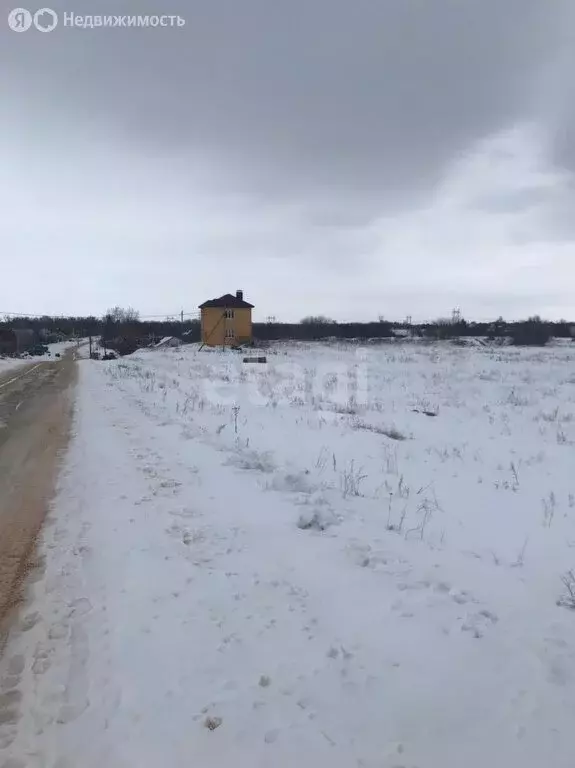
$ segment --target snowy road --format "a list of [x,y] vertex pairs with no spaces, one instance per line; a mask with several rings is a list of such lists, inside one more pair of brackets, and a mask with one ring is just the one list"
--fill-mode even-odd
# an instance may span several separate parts
[[266,453],[232,450],[200,424],[177,418],[185,398],[168,408],[170,393],[118,377],[113,366],[83,361],[81,371],[73,441],[44,539],[45,568],[0,666],[0,755],[11,768],[186,768],[190,766],[376,768],[531,768],[572,766],[575,668],[573,615],[547,600],[547,583],[536,574],[444,552],[441,548],[385,532],[366,540],[367,498],[339,500],[349,519],[323,531],[301,529],[301,514],[316,502],[327,513],[337,498],[328,487],[322,501],[301,486],[302,495],[284,491],[295,476],[266,465]]
[[69,405],[68,390],[74,378],[74,363],[70,358],[56,363],[36,363],[12,370],[0,377],[0,622],[18,597],[16,586],[23,573],[31,564],[29,556],[36,535],[43,520],[47,504],[52,494],[56,477],[58,453],[65,444],[69,422]]

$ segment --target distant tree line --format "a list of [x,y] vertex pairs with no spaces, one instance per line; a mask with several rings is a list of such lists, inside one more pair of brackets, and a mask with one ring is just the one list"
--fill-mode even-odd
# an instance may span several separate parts
[[[266,323],[253,323],[253,336],[256,341],[289,340],[318,340],[330,338],[351,339],[380,339],[389,338],[401,332],[426,339],[445,340],[478,336],[494,340],[507,340],[516,345],[543,346],[553,337],[573,338],[575,324],[564,320],[556,322],[546,321],[537,316],[518,322],[507,322],[501,317],[490,323],[478,323],[458,318],[456,322],[442,319],[430,323],[416,324],[395,323],[380,317],[377,321],[360,323],[341,323],[324,316],[307,316],[298,323],[281,323],[272,318]],[[183,323],[174,318],[163,320],[142,320],[137,310],[130,308],[113,307],[102,317],[89,316],[85,317],[6,317],[0,324],[0,328],[30,328],[64,336],[87,337],[91,335],[101,337],[113,348],[114,343],[122,343],[126,349],[146,345],[167,336],[176,336],[190,342],[200,341],[200,320],[187,318]]]
[[470,337],[484,337],[493,341],[507,339],[513,344],[519,346],[544,346],[552,338],[573,338],[575,330],[575,324],[564,320],[556,322],[546,321],[537,316],[533,316],[523,321],[507,322],[501,317],[491,323],[484,323],[468,322],[462,319],[455,323],[445,320],[439,320],[433,323],[417,326],[418,331],[425,337],[435,339],[452,339]]
[[377,322],[355,323],[339,323],[325,316],[307,316],[301,320],[299,324],[285,324],[273,322],[254,324],[254,337],[264,340],[283,339],[321,339],[333,337],[366,339],[387,338],[398,335],[402,332],[411,336],[435,340],[446,340],[469,337],[484,337],[493,341],[502,341],[506,340],[515,345],[544,346],[552,337],[563,338],[573,338],[575,334],[575,324],[564,320],[558,322],[544,321],[538,315],[523,321],[507,322],[501,317],[493,322],[469,322],[459,317],[457,321],[441,319],[431,323],[417,324],[397,323],[386,321],[381,315]]
[[188,319],[183,323],[176,319],[162,320],[141,320],[137,311],[129,309],[125,310],[117,307],[108,311],[104,317],[87,316],[33,317],[20,316],[3,318],[0,322],[0,328],[30,328],[37,332],[46,331],[52,334],[70,337],[86,338],[91,335],[111,340],[119,337],[142,338],[162,338],[168,336],[180,336],[187,331],[191,331],[191,339],[197,341],[200,337],[200,321],[195,319]]
[[299,340],[319,340],[334,337],[343,339],[360,338],[388,338],[393,336],[393,323],[381,321],[362,323],[340,323],[322,316],[304,318],[300,323],[283,323],[273,322],[253,324],[253,335],[255,339],[266,341],[290,339]]

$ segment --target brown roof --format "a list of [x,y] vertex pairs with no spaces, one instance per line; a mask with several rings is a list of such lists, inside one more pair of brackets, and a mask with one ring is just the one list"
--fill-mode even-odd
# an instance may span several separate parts
[[200,309],[207,308],[253,308],[253,305],[231,294],[226,294],[221,297],[209,300],[198,306]]

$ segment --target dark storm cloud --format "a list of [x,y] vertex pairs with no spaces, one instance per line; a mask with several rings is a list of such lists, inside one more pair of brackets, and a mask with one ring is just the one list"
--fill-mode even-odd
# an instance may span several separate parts
[[[54,110],[104,126],[126,141],[158,150],[167,147],[185,157],[188,150],[200,148],[237,175],[239,185],[252,185],[261,196],[296,195],[331,188],[333,197],[366,196],[375,204],[397,202],[432,183],[448,160],[475,140],[525,116],[533,101],[533,86],[561,43],[560,6],[533,0],[281,0],[211,0],[203,2],[131,2],[106,0],[56,1],[51,5],[61,13],[178,13],[188,20],[183,29],[58,30],[48,35],[3,35],[4,56],[14,86],[31,99],[41,93],[46,121]],[[568,158],[571,146],[564,131],[556,130],[561,156]]]
[[[102,311],[116,303],[134,304],[145,314],[174,313],[220,293],[242,286],[255,302],[259,318],[272,314],[286,320],[321,313],[342,319],[372,319],[378,316],[432,318],[460,305],[466,315],[548,312],[556,316],[575,314],[570,286],[575,278],[573,206],[575,158],[573,90],[575,5],[571,0],[287,0],[45,0],[61,14],[56,31],[15,34],[0,24],[4,95],[0,102],[0,251],[10,254],[11,282],[0,283],[0,307],[16,311]],[[72,29],[61,26],[64,12],[84,15],[179,14],[188,22],[181,28]],[[78,276],[79,255],[90,273]]]

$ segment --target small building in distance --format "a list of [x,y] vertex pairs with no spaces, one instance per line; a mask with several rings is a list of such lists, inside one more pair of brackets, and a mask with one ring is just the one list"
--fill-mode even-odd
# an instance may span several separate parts
[[252,342],[252,310],[254,306],[243,299],[243,291],[238,290],[235,295],[226,294],[218,298],[209,300],[200,305],[201,315],[201,340],[203,344],[211,346],[231,346]]

